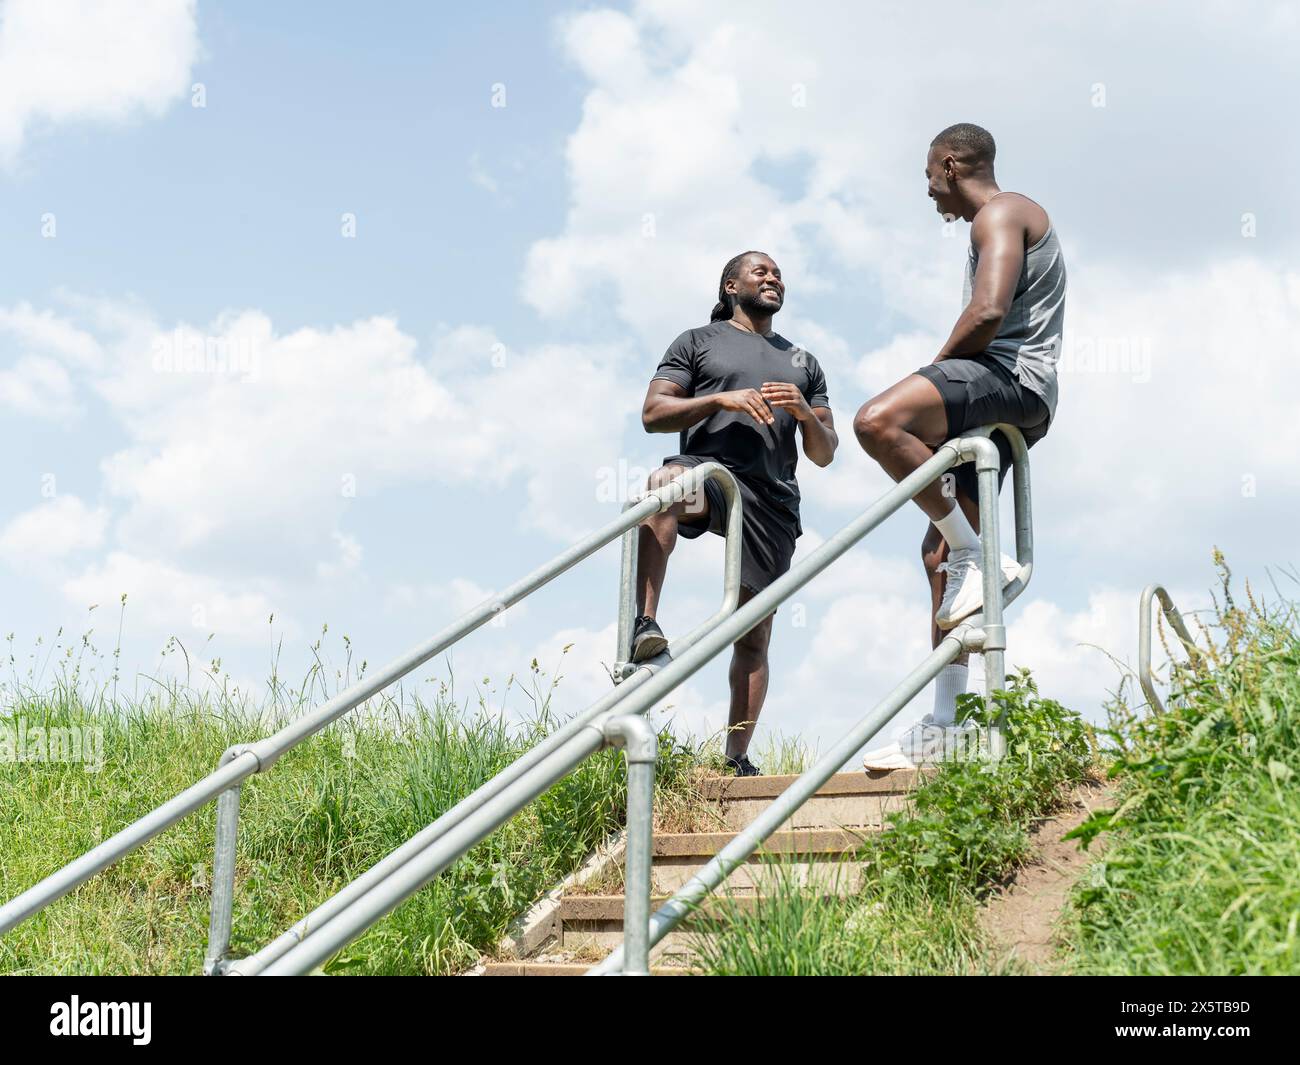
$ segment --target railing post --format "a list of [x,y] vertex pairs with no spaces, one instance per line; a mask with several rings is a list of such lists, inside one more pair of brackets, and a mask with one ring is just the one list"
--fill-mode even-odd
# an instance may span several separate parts
[[1139,609],[1139,655],[1138,676],[1141,687],[1154,713],[1163,714],[1166,708],[1156,693],[1151,661],[1152,607],[1153,597],[1159,599],[1165,617],[1181,641],[1193,667],[1198,666],[1200,654],[1186,627],[1181,615],[1164,587],[1155,583],[1146,585],[1141,594]]
[[[204,975],[219,975],[229,950],[232,927],[232,916],[241,784],[237,783],[219,795],[217,805],[215,843],[211,892],[209,933],[203,968]],[[224,765],[242,753],[242,747],[230,747],[222,756],[220,764]]]
[[[631,649],[632,630],[635,617],[635,584],[638,559],[640,524],[629,529],[622,534],[617,636],[617,645],[614,661],[614,684],[620,683],[627,676]],[[622,509],[635,505],[635,501],[629,501]]]
[[656,733],[642,717],[628,714],[614,716],[605,722],[602,729],[608,743],[623,747],[626,756],[628,789],[624,899],[624,956],[623,975],[649,975],[649,931],[653,834],[653,792],[658,743]]
[[[982,652],[985,670],[986,706],[993,706],[993,693],[1005,689],[1005,658],[1006,636],[1003,615],[1003,601],[1000,539],[999,534],[999,482],[1000,456],[996,446],[987,436],[972,439],[978,481],[982,579],[983,583],[983,643]],[[989,755],[996,760],[1005,754],[1004,730],[1006,723],[1004,714],[989,728]]]
[[[721,849],[710,861],[652,915],[649,924],[649,945],[653,946],[692,912],[696,905],[726,880],[727,876],[798,810],[869,740],[906,705],[947,665],[959,656],[973,627],[964,621],[943,637],[933,652],[824,755],[765,808],[752,823]],[[632,945],[625,932],[625,943],[586,973],[591,976],[617,974],[628,962]],[[753,599],[765,611],[772,585]],[[741,612],[751,613],[748,603]],[[787,582],[786,590],[795,582]]]

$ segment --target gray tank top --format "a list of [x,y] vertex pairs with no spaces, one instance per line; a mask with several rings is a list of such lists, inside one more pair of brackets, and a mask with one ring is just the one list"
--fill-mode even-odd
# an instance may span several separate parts
[[[1011,306],[986,352],[1013,373],[1022,384],[1042,398],[1049,411],[1049,416],[1054,418],[1058,392],[1056,368],[1061,350],[1066,288],[1066,272],[1062,252],[1051,222],[1042,239],[1027,249]],[[972,244],[969,250],[962,306],[970,303],[978,257]]]

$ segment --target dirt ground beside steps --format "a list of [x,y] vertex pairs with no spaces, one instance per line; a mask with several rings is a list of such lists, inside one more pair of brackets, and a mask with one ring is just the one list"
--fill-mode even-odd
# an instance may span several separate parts
[[1114,784],[1090,779],[1076,787],[1065,806],[1030,832],[1036,848],[1033,860],[992,895],[980,914],[981,923],[996,945],[991,963],[1007,971],[1052,974],[1058,972],[1055,956],[1055,927],[1073,885],[1104,850],[1104,836],[1094,840],[1087,852],[1079,849],[1077,840],[1062,840],[1065,834],[1088,818],[1093,810],[1112,804]]

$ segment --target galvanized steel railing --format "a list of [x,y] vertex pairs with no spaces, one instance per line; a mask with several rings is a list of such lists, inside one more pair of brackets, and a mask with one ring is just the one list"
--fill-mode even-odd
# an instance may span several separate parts
[[[717,480],[728,503],[722,605],[714,616],[670,644],[667,654],[682,651],[736,609],[739,598],[742,517],[740,495],[733,475],[717,462],[705,462],[626,505],[618,519],[592,533],[532,573],[476,607],[422,645],[265,739],[226,750],[217,770],[0,907],[0,935],[8,931],[215,798],[219,798],[209,937],[204,968],[207,973],[261,971],[377,884],[401,871],[403,865],[476,813],[499,808],[501,796],[531,774],[534,779],[559,764],[571,766],[603,746],[624,746],[629,762],[629,806],[649,804],[656,742],[643,721],[618,719],[608,711],[652,674],[667,655],[643,664],[614,691],[575,717],[256,955],[232,965],[224,960],[230,940],[240,785],[253,774],[267,771],[284,753],[361,704],[617,537],[635,545],[639,522],[700,490],[707,479]],[[629,876],[645,876],[648,912],[649,839],[642,848],[629,843]],[[580,750],[582,756],[569,763],[568,755]],[[553,776],[534,795],[553,784]],[[632,867],[644,863],[644,873]]]
[[[214,773],[0,908],[1,934],[211,800],[219,796],[210,930],[205,972],[250,975],[286,975],[310,971],[380,919],[589,756],[607,746],[623,746],[629,762],[625,944],[591,972],[646,974],[649,950],[700,900],[718,885],[947,664],[966,651],[983,652],[988,693],[1005,687],[1003,607],[1021,593],[1032,575],[1032,517],[1027,448],[1016,428],[997,424],[943,444],[930,459],[774,583],[738,609],[742,505],[733,475],[711,461],[627,504],[621,517],[470,613],[409,654],[265,740],[228,750]],[[619,535],[623,538],[615,688],[254,955],[228,962],[240,784],[252,774],[267,770],[278,757]],[[951,467],[972,459],[977,465],[985,610],[948,632],[935,650],[867,716],[653,916],[649,915],[653,779],[657,740],[642,715]],[[648,663],[628,664],[639,521],[700,489],[707,478],[718,479],[728,503],[723,604],[717,613]],[[999,452],[988,436],[995,429],[1005,432],[1013,451],[1017,556],[1024,570],[1014,583],[1002,589],[998,521]],[[991,754],[1001,754],[1001,731],[990,732]]]
[[[835,751],[837,762],[827,756],[779,799],[777,808],[797,808],[856,748],[846,744],[865,742],[945,664],[967,650],[984,651],[989,692],[1005,687],[1003,606],[1023,590],[1033,565],[1027,453],[1019,432],[999,425],[1012,441],[1015,465],[1017,553],[1026,571],[1009,588],[1002,589],[997,520],[998,452],[985,429],[942,445],[937,454],[799,564],[649,676],[640,670],[619,685],[618,710],[632,719],[645,712],[843,554],[914,495],[957,463],[974,459],[978,469],[987,612],[950,632],[935,652]],[[310,971],[412,895],[477,842],[598,747],[600,738],[595,728],[586,729],[477,812],[465,818],[440,839],[339,909],[323,924],[310,928],[302,941],[259,970],[264,975],[286,975]],[[647,875],[627,884],[624,945],[599,970],[630,975],[648,972],[648,950],[679,918],[680,892],[643,927],[639,915],[649,911],[649,880]],[[648,856],[651,827],[649,805],[642,803],[628,809],[628,846]],[[770,811],[718,857],[729,860],[745,845],[749,854],[776,825]],[[628,575],[635,572],[635,537],[625,536],[620,608],[626,610]],[[688,886],[702,896],[724,877],[704,883],[716,861]],[[620,624],[620,655],[626,654],[627,627]],[[232,964],[230,972],[245,972],[247,960]],[[990,741],[999,754],[1000,732],[995,729]]]
[[[1004,424],[974,430],[970,436],[947,442],[926,462],[805,559],[748,602],[683,656],[644,685],[626,707],[631,712],[664,696],[719,651],[846,552],[887,517],[952,466],[973,459],[977,468],[985,612],[971,617],[947,633],[935,650],[815,764],[802,774],[747,827],[652,915],[647,938],[652,948],[713,891],[865,744],[871,740],[939,671],[965,651],[980,651],[984,656],[987,693],[1005,688],[1003,607],[1023,592],[1033,572],[1032,514],[1027,449],[1020,431]],[[1017,558],[1025,570],[1012,584],[1002,589],[998,521],[999,452],[988,435],[1001,429],[1012,445]],[[625,944],[587,972],[589,976],[621,973],[630,955]],[[997,758],[1004,752],[1000,727],[990,730],[990,753]]]
[[1157,713],[1162,713],[1166,710],[1155,689],[1155,682],[1151,664],[1151,640],[1153,624],[1152,601],[1159,598],[1163,614],[1181,641],[1193,664],[1199,660],[1200,653],[1186,627],[1181,614],[1176,608],[1164,587],[1153,583],[1146,586],[1141,594],[1139,610],[1139,656],[1138,675],[1140,684],[1150,706]]

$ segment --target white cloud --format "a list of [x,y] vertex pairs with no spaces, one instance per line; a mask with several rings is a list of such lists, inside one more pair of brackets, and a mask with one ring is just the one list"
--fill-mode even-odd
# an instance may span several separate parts
[[[64,581],[62,590],[68,601],[84,607],[116,605],[122,595],[127,595],[127,611],[149,626],[182,636],[189,634],[202,639],[213,633],[231,641],[264,642],[269,618],[274,612],[274,591],[269,582],[258,582],[261,587],[252,588],[247,580],[232,582],[114,550],[105,560]],[[287,636],[295,635],[296,627],[277,618]]]
[[[964,230],[944,237],[921,187],[920,164],[930,134],[957,118],[985,122],[999,135],[999,172],[1045,200],[1065,237],[1072,287],[1068,342],[1135,339],[1151,351],[1150,373],[1067,371],[1057,427],[1034,454],[1040,568],[1030,598],[1012,608],[1009,662],[1032,665],[1045,692],[1088,710],[1113,674],[1087,642],[1131,652],[1139,573],[1193,585],[1177,558],[1243,529],[1275,543],[1294,506],[1299,425],[1287,405],[1300,301],[1300,278],[1282,267],[1296,231],[1281,182],[1262,186],[1249,175],[1285,171],[1295,149],[1231,119],[1248,95],[1202,90],[1221,49],[1247,49],[1260,87],[1288,85],[1297,25],[1262,8],[1172,7],[1039,8],[1015,30],[1025,62],[991,66],[972,82],[968,58],[1004,43],[1007,25],[1000,13],[830,5],[816,18],[764,1],[734,17],[686,0],[658,0],[621,12],[590,9],[563,22],[563,46],[589,88],[567,149],[568,211],[531,250],[521,280],[524,301],[565,328],[608,306],[621,324],[590,344],[513,347],[474,324],[442,329],[428,350],[386,315],[283,332],[259,309],[178,325],[128,301],[75,299],[69,320],[24,304],[0,312],[15,352],[0,381],[9,408],[68,414],[98,401],[112,430],[101,437],[104,509],[86,510],[80,534],[57,557],[104,547],[111,554],[60,583],[75,603],[114,602],[123,591],[162,628],[200,628],[193,608],[240,637],[261,631],[270,608],[297,605],[322,576],[360,587],[392,546],[347,519],[355,501],[455,486],[484,500],[484,521],[516,523],[509,536],[570,540],[614,512],[600,491],[633,434],[637,462],[677,449],[675,437],[643,438],[635,421],[652,353],[708,314],[722,261],[744,246],[772,250],[785,268],[792,299],[778,325],[826,365],[843,446],[829,471],[801,464],[807,552],[844,510],[859,510],[890,484],[852,440],[850,418],[861,402],[932,356],[958,309]],[[928,649],[925,586],[912,542],[895,557],[872,541],[783,608],[765,727],[827,739],[863,713]],[[93,61],[48,77],[14,47],[73,6],[10,3],[0,35],[0,86],[22,84],[0,102],[0,154],[17,151],[34,122],[152,114],[185,91],[194,54],[192,5],[152,37],[138,31],[163,5],[131,5],[133,41],[172,42],[165,61],[123,44],[110,78]],[[505,630],[456,656],[496,673],[537,657],[552,665],[564,645],[564,707],[575,710],[608,689],[612,625],[519,634],[515,607]],[[682,544],[669,568],[664,627],[678,633],[716,609],[722,541],[711,536]],[[491,595],[442,558],[427,583],[384,584],[388,607],[453,618]],[[701,732],[720,728],[726,709],[725,656],[670,698]],[[1165,143],[1198,144],[1214,128],[1217,148],[1171,183],[1165,154],[1115,147],[1148,143],[1153,128]],[[469,179],[505,195],[512,184],[472,155]],[[18,542],[60,544],[22,516],[4,530]],[[811,619],[805,656],[787,625],[798,603]],[[1260,241],[1236,238],[1243,210],[1259,212]],[[493,558],[487,579],[520,575],[514,556]],[[1106,110],[1089,105],[1089,86],[1104,78],[1111,93]],[[60,62],[83,47],[60,29]],[[815,293],[819,320],[799,309]]]
[[39,311],[26,302],[21,302],[10,308],[0,308],[0,331],[9,334],[26,353],[56,357],[70,363],[79,368],[97,368],[102,362],[102,352],[96,339],[89,333],[77,328],[48,309]]
[[[456,577],[448,581],[423,585],[404,583],[394,585],[385,595],[385,605],[388,610],[399,611],[419,610],[426,613],[431,606],[449,623],[481,605],[494,596],[494,592],[468,579]],[[524,600],[499,613],[487,623],[489,627],[501,628],[518,622],[527,616],[529,603]]]
[[[266,316],[256,311],[225,314],[206,327],[164,328],[128,308],[116,309],[107,372],[94,378],[94,386],[128,435],[129,444],[103,460],[107,489],[125,505],[119,532],[125,548],[146,554],[164,545],[180,553],[250,542],[268,527],[278,529],[281,540],[325,554],[348,501],[402,483],[425,480],[501,488],[520,477],[525,493],[524,525],[570,537],[588,525],[596,505],[599,470],[619,456],[615,446],[632,396],[613,363],[586,349],[556,345],[514,353],[486,331],[463,327],[440,339],[428,361],[418,356],[416,342],[387,317],[279,336]],[[559,380],[565,380],[563,403],[553,396]]]
[[[1123,588],[1102,584],[1090,590],[1085,607],[1072,612],[1040,597],[1012,607],[1008,619],[1006,663],[1009,671],[1018,666],[1031,667],[1041,693],[1085,714],[1090,720],[1102,721],[1101,704],[1108,694],[1117,690],[1123,677],[1129,676],[1127,697],[1131,703],[1142,701],[1136,678],[1140,587]],[[1210,604],[1206,592],[1190,587],[1173,587],[1170,592],[1177,607],[1187,615],[1205,610]],[[1152,664],[1162,690],[1168,661],[1156,627],[1152,639]],[[1189,621],[1191,634],[1200,641],[1200,630]],[[1177,640],[1166,626],[1171,647],[1177,648]]]
[[[759,4],[734,21],[703,4],[646,0],[626,15],[598,9],[563,22],[564,47],[590,83],[581,122],[567,144],[571,199],[562,227],[532,246],[522,296],[543,314],[578,315],[597,302],[609,302],[646,347],[659,351],[679,329],[704,321],[721,263],[739,248],[758,246],[778,256],[790,287],[790,304],[776,327],[824,358],[843,444],[830,470],[800,467],[806,528],[819,508],[859,511],[891,483],[858,450],[850,420],[860,403],[932,359],[959,309],[966,227],[945,234],[925,197],[920,168],[930,135],[955,120],[978,120],[995,130],[1004,184],[1042,198],[1062,233],[1072,281],[1060,404],[1053,432],[1032,452],[1039,569],[1032,599],[1016,606],[1011,660],[1034,666],[1046,691],[1095,712],[1111,676],[1102,654],[1078,646],[1092,640],[1118,653],[1132,651],[1137,591],[1147,579],[1182,580],[1219,544],[1270,562],[1288,558],[1269,529],[1287,527],[1300,481],[1293,458],[1300,446],[1287,383],[1300,356],[1300,277],[1285,265],[1298,233],[1293,214],[1248,176],[1268,169],[1266,139],[1245,132],[1232,115],[1257,89],[1215,95],[1194,113],[1166,106],[1171,85],[1193,90],[1203,76],[1211,40],[1240,49],[1261,22],[1272,30],[1253,63],[1263,96],[1288,81],[1297,25],[1266,4],[1229,14],[1228,8],[1104,5],[1085,16],[1065,8],[1039,8],[1015,28],[1032,62],[988,71],[971,84],[967,57],[1006,35],[1004,16],[973,19],[959,8],[880,10],[833,4],[812,21],[783,6]],[[822,721],[890,686],[928,646],[919,562],[909,544],[903,584],[882,571],[848,577],[854,562],[837,562],[834,598],[795,677],[818,690]],[[1233,142],[1175,189],[1159,171],[1156,152],[1079,170],[1079,160],[1116,160],[1116,148],[1160,127],[1163,136],[1192,142],[1209,121]],[[1267,242],[1242,240],[1237,225],[1247,209],[1271,220]],[[776,675],[773,722],[807,699]],[[820,323],[798,310],[810,290],[839,297]],[[1091,89],[1106,82],[1108,107],[1093,107]],[[850,346],[865,334],[875,346],[855,359]],[[779,76],[753,56],[781,55]],[[936,36],[932,27],[947,20],[962,30]],[[1034,101],[1024,95],[1025,75],[1037,76]],[[1131,364],[1096,367],[1127,352]]]
[[103,507],[91,508],[74,495],[61,495],[18,515],[0,530],[0,555],[15,566],[25,566],[36,560],[53,560],[76,552],[96,549],[102,544],[109,514]]
[[[0,314],[0,325],[39,341],[50,356],[33,356],[0,376],[0,397],[39,414],[93,400],[115,424],[113,450],[99,457],[112,533],[107,543],[108,511],[94,511],[95,545],[112,551],[109,560],[61,571],[62,590],[77,605],[130,592],[148,621],[181,626],[197,608],[195,627],[237,627],[268,614],[275,594],[287,600],[321,582],[364,587],[368,559],[347,517],[350,508],[386,492],[415,485],[458,486],[511,500],[493,521],[518,515],[521,536],[537,530],[568,540],[610,515],[600,496],[603,473],[618,466],[625,413],[633,401],[614,346],[595,349],[555,345],[515,351],[478,326],[445,330],[425,355],[390,317],[278,335],[268,317],[255,311],[225,313],[206,326],[162,326],[137,304],[73,298],[71,319],[21,305]],[[399,588],[388,597],[393,607],[452,603],[454,617],[491,594],[457,577],[453,581]],[[71,549],[26,516],[13,522],[7,538],[16,551],[38,539],[57,557]],[[526,615],[518,606],[505,616],[511,625]]]
[[595,84],[585,103],[583,120],[567,146],[572,201],[564,233],[533,245],[524,274],[524,298],[544,315],[575,312],[589,292],[612,285],[618,314],[644,338],[665,345],[665,321],[679,321],[681,328],[707,319],[720,265],[742,247],[763,247],[778,255],[787,271],[802,267],[792,216],[782,208],[779,197],[749,172],[761,146],[744,141],[737,123],[742,100],[730,66],[735,59],[732,27],[707,34],[687,61],[667,72],[651,72],[643,54],[646,46],[631,18],[609,11],[592,11],[568,20],[563,36],[570,55]]
[[[834,581],[826,596],[803,595],[815,627],[809,648],[792,673],[773,676],[773,693],[761,723],[770,728],[823,741],[823,747],[836,740],[892,690],[930,651],[928,608],[920,562],[911,571],[890,560],[874,560],[859,550],[837,563]],[[1117,688],[1125,671],[1136,667],[1138,589],[1102,586],[1090,591],[1085,607],[1071,612],[1042,597],[1018,602],[1009,609],[1006,660],[1007,673],[1028,665],[1042,693],[1096,721],[1103,721],[1102,701]],[[883,731],[887,736],[932,709],[934,687],[930,684]],[[983,656],[971,655],[968,691],[984,692]],[[1203,597],[1187,589],[1174,593],[1180,609],[1191,610],[1203,606]],[[1153,655],[1158,675],[1168,661],[1157,639]]]
[[[757,3],[740,18],[679,0],[643,0],[628,14],[597,8],[562,21],[563,46],[590,83],[581,121],[566,146],[571,201],[562,229],[534,244],[523,279],[523,297],[545,315],[581,313],[588,299],[612,291],[614,308],[645,342],[661,349],[675,329],[703,321],[721,264],[741,247],[761,247],[778,256],[790,286],[790,316],[810,289],[830,287],[871,326],[880,306],[905,329],[944,330],[958,311],[963,229],[944,235],[923,189],[922,164],[930,135],[957,118],[975,118],[995,129],[1004,179],[1043,197],[1071,245],[1102,261],[1135,240],[1161,237],[1161,247],[1191,242],[1197,263],[1210,263],[1237,238],[1236,220],[1245,209],[1270,216],[1275,237],[1297,234],[1292,212],[1244,175],[1270,167],[1268,139],[1246,134],[1233,114],[1244,98],[1234,93],[1200,93],[1195,110],[1165,107],[1173,86],[1196,92],[1218,47],[1250,47],[1261,78],[1287,79],[1298,27],[1267,3],[1244,9],[1105,3],[1083,16],[1068,8],[1042,7],[1017,15],[1013,32],[1032,59],[988,69],[972,84],[968,56],[1000,47],[1010,29],[1006,11],[975,20],[960,5],[881,9],[853,3],[824,4],[814,20],[788,5]],[[1209,121],[1225,131],[1235,150],[1212,153],[1188,180],[1171,185],[1150,152],[1081,181],[1057,160],[1104,159],[1157,124],[1165,137],[1193,142]],[[1198,240],[1166,222],[1217,203],[1228,221],[1213,240]],[[1111,93],[1106,109],[1093,106],[1092,87],[1104,79]],[[753,59],[780,54],[779,73]],[[1267,99],[1269,80],[1242,91]],[[1024,92],[1027,75],[1037,86],[1031,103]],[[1260,23],[1271,25],[1267,41],[1256,35]]]
[[337,550],[334,558],[318,562],[316,569],[318,577],[324,580],[333,580],[356,571],[360,566],[364,552],[361,544],[354,537],[337,530],[330,535]]
[[500,191],[499,182],[485,169],[478,153],[474,151],[469,158],[468,167],[470,180],[476,185],[495,196],[499,195]]
[[1063,364],[1058,425],[1040,447],[1054,474],[1035,484],[1042,512],[1057,515],[1052,532],[1085,547],[1115,549],[1131,546],[1134,530],[1172,520],[1180,539],[1190,538],[1207,548],[1227,515],[1251,516],[1284,505],[1300,488],[1300,474],[1292,457],[1300,451],[1300,424],[1285,386],[1300,356],[1300,274],[1276,269],[1254,259],[1238,258],[1205,269],[1153,278],[1136,277],[1127,271],[1076,270]]
[[199,54],[195,0],[7,0],[0,12],[0,158],[12,160],[32,126],[73,121],[122,122],[138,116],[156,116],[190,89],[190,71]]
[[61,420],[75,416],[79,410],[71,377],[62,364],[50,358],[27,355],[16,360],[11,369],[0,371],[0,404],[20,414],[43,418]]
[[[561,675],[555,694],[555,703],[566,716],[582,710],[609,692],[612,685],[609,674],[613,664],[616,635],[616,621],[599,630],[579,626],[556,630],[535,646],[531,658]],[[649,720],[659,728],[668,720],[673,721],[675,734],[683,740],[688,733],[700,740],[726,728],[728,698],[725,681],[719,691],[701,683],[698,673],[652,707]]]
[[[877,557],[861,546],[846,554],[786,607],[788,625],[790,609],[802,603],[812,634],[803,657],[789,675],[774,676],[770,711],[765,709],[762,724],[785,733],[802,733],[808,740],[821,739],[825,747],[845,733],[930,652],[928,606],[923,572],[919,561]],[[904,710],[900,722],[923,712]],[[790,634],[774,630],[773,642]]]

